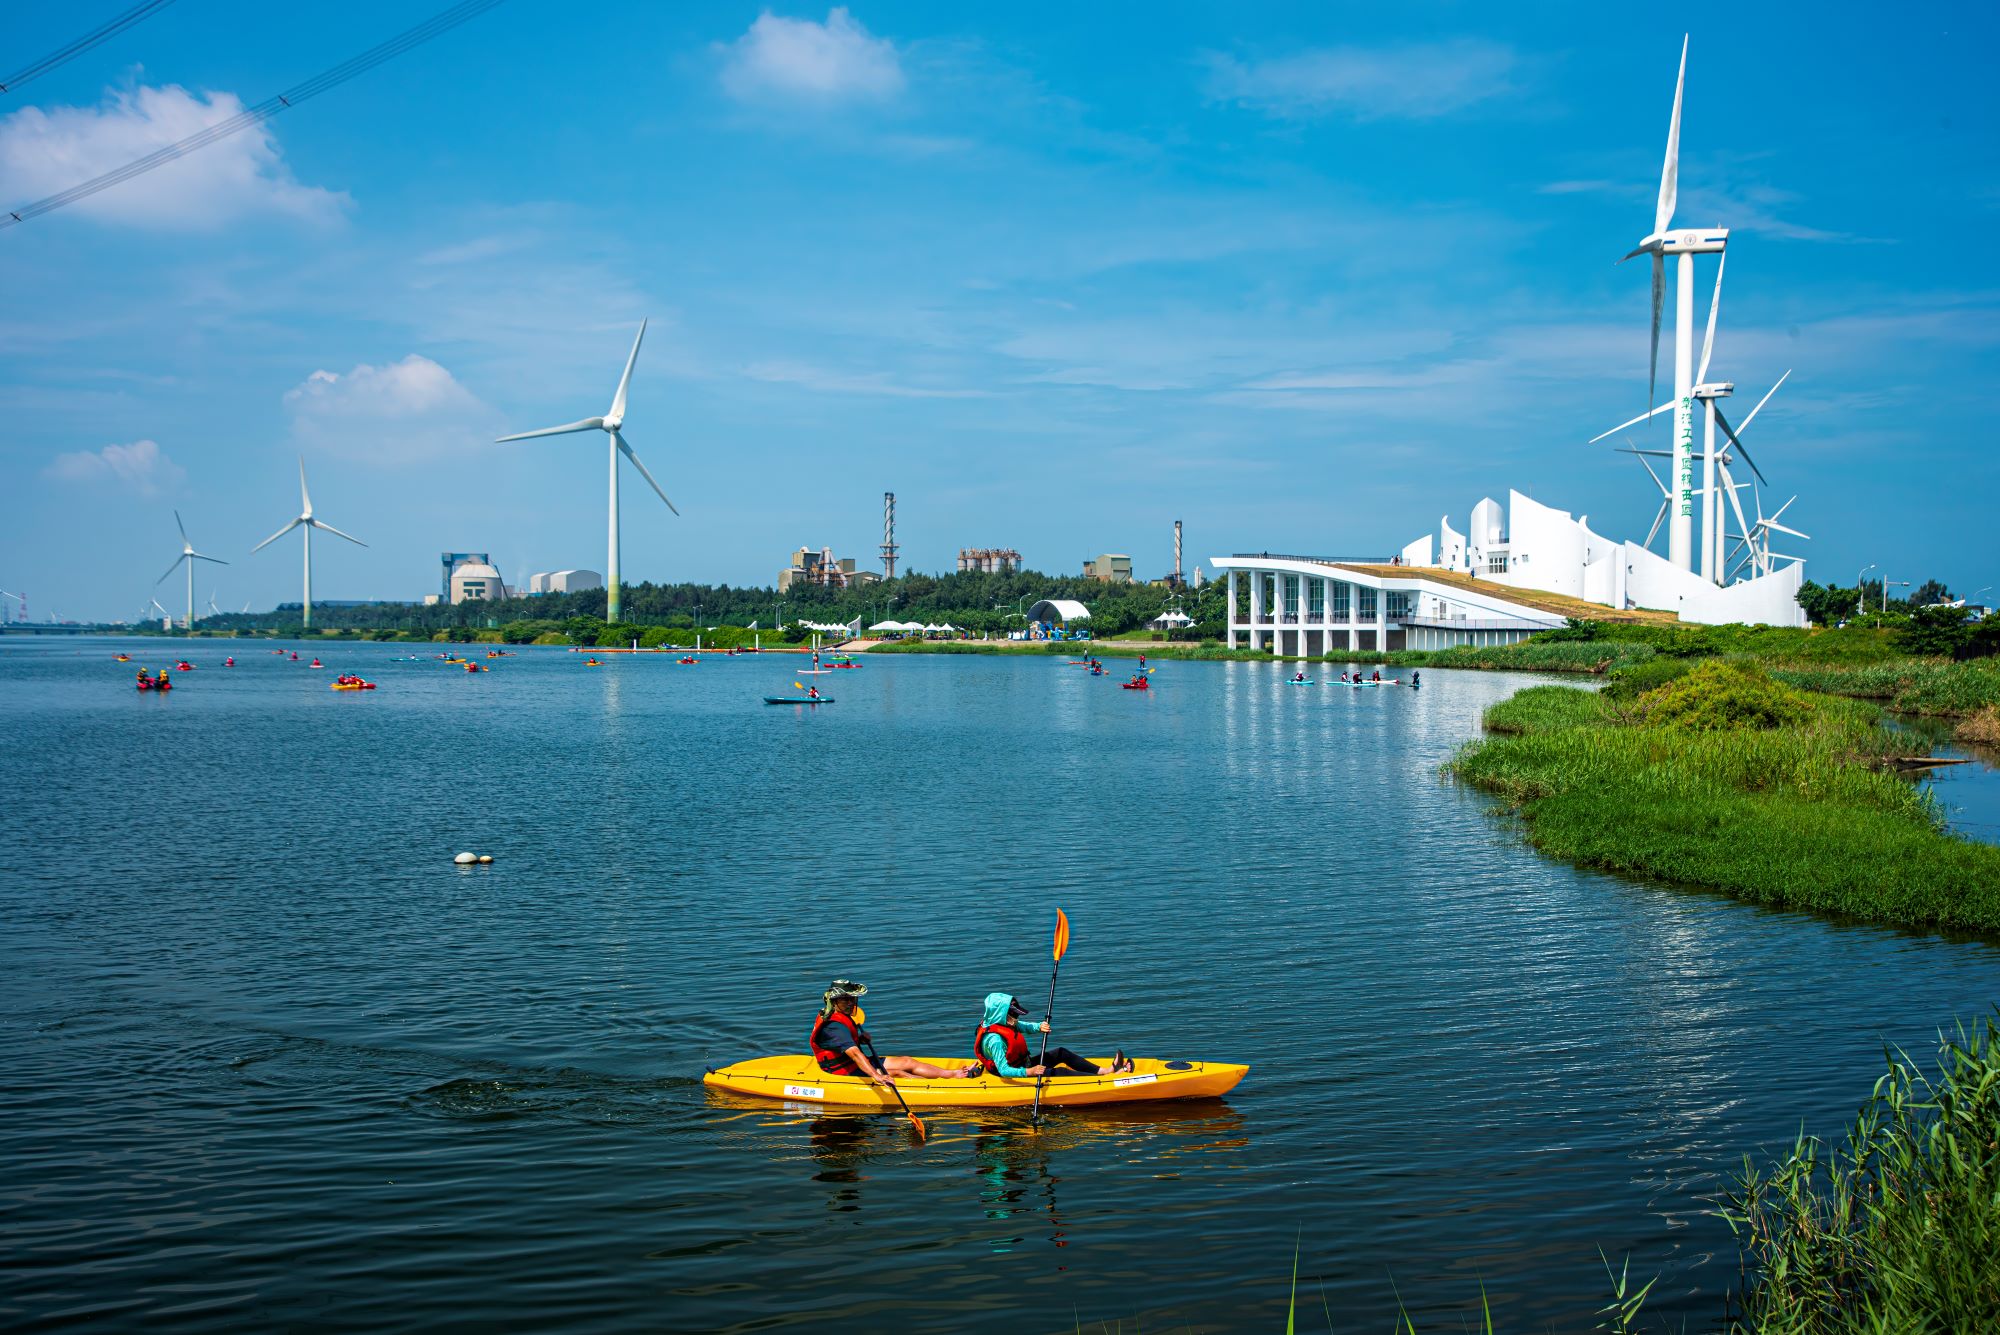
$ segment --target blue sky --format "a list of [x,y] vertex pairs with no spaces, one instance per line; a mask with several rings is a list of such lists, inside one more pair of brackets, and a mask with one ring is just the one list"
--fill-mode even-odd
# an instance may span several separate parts
[[[959,546],[1017,546],[1035,567],[1068,571],[1099,550],[1130,552],[1142,577],[1168,568],[1173,518],[1186,520],[1191,561],[1225,551],[1387,552],[1512,484],[1617,536],[1643,537],[1658,497],[1636,461],[1585,441],[1645,406],[1648,286],[1643,265],[1613,263],[1649,229],[1683,19],[1598,6],[849,6],[508,4],[250,133],[0,236],[0,585],[72,618],[131,616],[179,549],[171,511],[227,566],[202,571],[226,608],[298,597],[296,539],[248,553],[296,512],[296,458],[305,455],[320,513],[371,546],[319,545],[314,592],[328,598],[415,596],[433,589],[439,549],[490,550],[504,574],[604,563],[603,437],[491,444],[491,437],[604,412],[638,320],[650,317],[625,433],[683,512],[673,517],[628,469],[623,480],[627,578],[768,584],[791,548],[825,543],[874,565],[883,490],[895,490],[906,568],[948,569]],[[1886,22],[1879,7],[1743,7],[1692,32],[1678,221],[1733,228],[1714,373],[1750,396],[1794,371],[1746,439],[1808,543],[1809,576],[1848,583],[1870,561],[1900,578],[1996,585],[1992,397],[2000,305],[1987,245],[2000,216],[2000,125],[1989,61],[2000,27],[1991,7],[1935,6]],[[376,2],[300,7],[184,0],[0,101],[0,188],[18,205],[110,168],[366,49],[426,11]],[[5,64],[26,64],[122,6],[11,13]]]

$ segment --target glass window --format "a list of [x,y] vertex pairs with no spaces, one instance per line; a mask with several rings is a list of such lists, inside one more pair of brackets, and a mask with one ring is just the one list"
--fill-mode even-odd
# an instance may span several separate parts
[[1317,620],[1322,617],[1325,603],[1325,580],[1314,578],[1308,583],[1308,611],[1311,618]]
[[1349,621],[1352,585],[1344,581],[1335,581],[1333,585],[1334,598],[1332,619],[1336,622],[1344,622]]
[[1288,619],[1295,619],[1298,611],[1299,589],[1299,576],[1287,574],[1284,578],[1284,601],[1283,610]]
[[1490,573],[1505,573],[1508,568],[1508,555],[1495,553],[1489,556],[1488,567]]
[[1369,586],[1358,586],[1358,600],[1359,608],[1358,619],[1364,622],[1372,621],[1376,618],[1377,590]]
[[1407,592],[1390,591],[1386,594],[1387,600],[1387,615],[1390,620],[1403,620],[1410,616],[1411,595]]

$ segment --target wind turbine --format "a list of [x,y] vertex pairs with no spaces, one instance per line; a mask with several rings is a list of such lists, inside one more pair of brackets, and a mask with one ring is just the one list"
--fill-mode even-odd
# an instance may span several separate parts
[[1671,229],[1676,204],[1680,129],[1688,43],[1685,35],[1653,229],[1623,260],[1647,253],[1652,258],[1651,354],[1647,416],[1651,416],[1657,383],[1657,366],[1663,302],[1665,256],[1677,256],[1675,327],[1675,395],[1669,531],[1669,559],[1684,571],[1692,569],[1693,486],[1691,453],[1693,434],[1694,359],[1693,355],[1694,255],[1724,252],[1728,233],[1726,229]]
[[[19,622],[25,623],[27,602],[25,595],[6,591],[0,591],[0,597],[11,598],[18,600],[19,610],[15,620]],[[0,620],[5,620],[4,613],[0,613]]]
[[284,527],[253,548],[253,554],[296,528],[304,527],[304,578],[302,612],[302,626],[310,629],[312,563],[311,558],[311,531],[316,528],[321,529],[361,546],[367,544],[315,517],[307,486],[302,456],[299,465],[302,501],[302,512]]
[[594,429],[603,431],[609,436],[609,530],[606,581],[608,623],[618,623],[621,611],[619,515],[619,457],[621,453],[632,463],[674,514],[678,515],[677,509],[622,436],[621,430],[626,410],[628,386],[647,324],[643,319],[607,414],[559,426],[498,437],[496,443],[581,432]]
[[155,588],[185,563],[187,578],[187,618],[184,628],[191,633],[194,616],[194,600],[193,581],[194,563],[198,560],[227,565],[228,562],[197,552],[187,537],[184,526],[177,511],[175,511],[176,522],[181,534],[183,546],[181,554],[156,583]]
[[217,604],[217,596],[219,591],[212,590],[205,615],[212,617],[220,615],[220,610]]
[[1770,551],[1770,534],[1776,531],[1810,541],[1809,535],[1778,522],[1782,515],[1798,497],[1794,496],[1770,516],[1764,516],[1761,507],[1761,493],[1755,496],[1757,520],[1740,535],[1739,546],[1745,551],[1738,568],[1747,565],[1756,576],[1771,573],[1774,561],[1803,559]]
[[165,628],[171,628],[171,615],[158,601],[156,597],[150,601],[150,608],[159,613]]

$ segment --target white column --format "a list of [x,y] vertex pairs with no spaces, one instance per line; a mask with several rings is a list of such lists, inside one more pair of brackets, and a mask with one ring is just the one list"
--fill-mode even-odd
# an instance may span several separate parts
[[1387,651],[1386,632],[1388,623],[1386,614],[1387,592],[1386,588],[1378,588],[1376,592],[1376,629],[1375,648],[1378,653]]
[[1252,651],[1261,651],[1264,647],[1262,633],[1263,594],[1266,577],[1262,571],[1253,569],[1248,572],[1250,580],[1250,642],[1249,646]]
[[1237,647],[1237,619],[1236,602],[1238,574],[1233,569],[1225,573],[1227,582],[1225,587],[1226,605],[1227,647],[1233,650]]

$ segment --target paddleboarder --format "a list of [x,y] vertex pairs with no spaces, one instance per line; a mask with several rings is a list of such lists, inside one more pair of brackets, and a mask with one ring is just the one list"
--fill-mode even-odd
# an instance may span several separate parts
[[875,1082],[888,1085],[901,1075],[926,1080],[969,1078],[982,1074],[983,1067],[977,1061],[959,1069],[944,1069],[914,1058],[897,1056],[874,1059],[872,1041],[862,1027],[865,1016],[857,1001],[868,990],[864,984],[848,979],[835,979],[823,996],[823,1004],[810,1033],[809,1046],[820,1068],[833,1075],[862,1075]]

